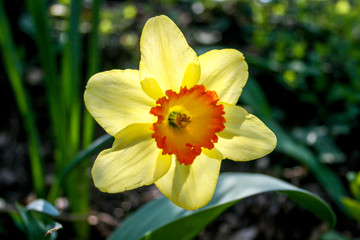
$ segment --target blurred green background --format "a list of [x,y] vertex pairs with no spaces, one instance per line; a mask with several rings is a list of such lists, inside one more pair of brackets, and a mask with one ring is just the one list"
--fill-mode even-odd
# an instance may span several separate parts
[[[261,172],[280,178],[318,194],[330,203],[338,214],[338,226],[328,239],[353,239],[360,236],[360,225],[354,220],[360,211],[359,202],[349,204],[341,200],[345,196],[359,200],[356,174],[359,170],[360,150],[359,146],[360,82],[360,2],[347,0],[312,1],[306,0],[279,1],[274,0],[238,1],[205,0],[199,1],[87,1],[45,1],[44,10],[49,31],[49,42],[51,46],[54,77],[62,80],[74,77],[77,82],[61,85],[59,101],[67,101],[54,110],[49,105],[49,85],[46,81],[47,72],[44,57],[49,49],[41,51],[39,43],[46,36],[39,30],[31,4],[37,1],[1,0],[12,34],[15,53],[19,61],[13,63],[19,69],[18,74],[32,104],[34,124],[38,127],[39,148],[44,170],[44,190],[34,191],[28,149],[29,140],[13,87],[9,80],[9,68],[6,64],[4,54],[0,66],[0,97],[2,114],[0,128],[0,185],[2,204],[0,215],[0,237],[7,239],[21,236],[7,214],[10,210],[6,206],[17,201],[23,204],[49,190],[65,165],[54,161],[62,148],[61,137],[56,138],[56,116],[52,121],[50,116],[58,111],[70,119],[78,119],[69,139],[79,139],[63,154],[71,160],[78,152],[104,133],[99,127],[86,127],[86,113],[82,101],[82,94],[88,77],[95,72],[113,69],[138,68],[140,58],[139,41],[142,29],[147,19],[156,15],[164,14],[170,17],[183,32],[189,43],[199,55],[211,49],[234,48],[242,51],[249,66],[250,80],[239,103],[267,123],[281,139],[277,150],[265,158],[248,163],[235,163],[224,161],[222,171],[238,171]],[[306,224],[296,217],[305,214],[302,210],[280,199],[266,195],[235,206],[199,235],[197,239],[239,239],[240,229],[252,232],[252,239],[318,239],[329,230],[317,220]],[[67,186],[62,187],[65,195],[58,193],[49,198],[57,199],[56,207],[63,207],[60,220],[68,230],[60,230],[60,239],[79,238],[101,239],[108,235],[126,216],[142,204],[159,195],[154,187],[147,187],[128,193],[102,196],[92,185],[89,173],[91,158],[77,170],[79,176],[75,176],[70,184],[78,183],[83,191],[91,193],[84,201],[88,202],[82,213],[77,215],[72,207],[71,194]],[[82,226],[72,227],[72,221],[82,221],[87,227]],[[290,229],[282,225],[288,221],[294,221]],[[257,95],[259,87],[263,94]],[[53,93],[56,100],[56,86]],[[77,229],[86,229],[84,233]],[[250,82],[257,82],[254,87]]]

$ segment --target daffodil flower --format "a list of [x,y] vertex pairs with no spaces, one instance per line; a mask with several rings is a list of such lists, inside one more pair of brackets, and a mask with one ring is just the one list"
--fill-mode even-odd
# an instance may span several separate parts
[[141,58],[139,70],[114,70],[102,72],[92,76],[88,82],[84,97],[86,106],[89,111],[96,120],[115,140],[111,148],[103,151],[99,154],[92,169],[92,174],[95,186],[104,192],[115,193],[133,189],[146,185],[155,184],[161,192],[175,204],[185,209],[194,210],[206,205],[213,196],[220,170],[222,160],[227,158],[236,161],[247,161],[261,157],[271,152],[276,144],[276,136],[259,119],[242,108],[235,105],[248,78],[248,67],[242,54],[235,49],[213,50],[198,57],[194,50],[190,48],[182,33],[175,24],[167,16],[159,16],[147,20],[142,33],[140,44]]

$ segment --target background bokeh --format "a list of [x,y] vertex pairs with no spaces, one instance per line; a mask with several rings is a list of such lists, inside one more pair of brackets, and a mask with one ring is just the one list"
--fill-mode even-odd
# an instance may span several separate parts
[[[348,183],[354,181],[360,166],[359,129],[360,99],[360,2],[347,0],[312,1],[306,0],[218,1],[214,0],[184,1],[110,1],[103,1],[99,9],[99,70],[138,68],[140,57],[139,42],[142,29],[147,19],[156,15],[165,14],[175,22],[184,34],[189,43],[199,55],[211,49],[234,48],[242,51],[249,66],[250,77],[249,82],[254,82],[264,94],[259,97],[245,87],[244,96],[240,97],[239,104],[265,121],[277,135],[278,125],[282,134],[286,134],[281,144],[289,139],[302,149],[310,152],[319,166],[324,167],[338,179],[348,197],[357,198]],[[197,239],[352,239],[360,236],[360,224],[346,211],[347,207],[331,194],[331,186],[324,186],[326,172],[323,173],[310,163],[294,157],[297,153],[290,154],[281,147],[267,157],[247,163],[223,162],[222,171],[241,171],[266,173],[313,192],[326,200],[334,209],[338,217],[338,224],[334,232],[329,233],[328,227],[309,212],[304,211],[282,195],[266,194],[244,200],[229,209],[214,222],[201,232]],[[0,63],[0,98],[2,115],[0,125],[0,181],[1,201],[5,206],[18,202],[25,204],[35,197],[31,182],[27,137],[4,66]],[[45,160],[46,184],[51,185],[54,178],[54,145],[49,118],[44,80],[44,70],[39,59],[39,53],[35,43],[36,31],[31,16],[22,0],[3,1],[23,70],[23,79],[34,109],[41,140],[41,152]],[[60,221],[64,224],[64,229],[59,232],[59,239],[69,239],[75,236],[72,221],[83,221],[90,226],[90,239],[104,239],[127,216],[141,205],[160,195],[154,186],[144,187],[133,191],[112,195],[99,192],[90,182],[90,208],[88,214],[76,215],[69,210],[70,203],[66,197],[58,198],[57,207],[61,209]],[[51,40],[56,47],[55,55],[61,65],[60,53],[67,41],[67,33],[69,28],[70,0],[47,1],[46,7],[51,29]],[[83,0],[81,6],[79,27],[80,39],[84,42],[77,57],[81,60],[81,71],[85,71],[89,56],[87,48],[92,27],[91,22],[93,12],[91,0]],[[8,216],[4,207],[0,207],[0,237],[6,239],[22,236]],[[105,134],[100,127],[95,127],[95,138]],[[86,84],[86,74],[82,74],[81,90]],[[89,165],[82,170],[89,180]]]

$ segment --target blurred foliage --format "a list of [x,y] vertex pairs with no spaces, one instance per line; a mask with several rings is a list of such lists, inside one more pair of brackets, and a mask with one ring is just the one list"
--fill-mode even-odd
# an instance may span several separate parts
[[52,217],[58,216],[60,214],[56,208],[48,202],[42,199],[38,199],[28,204],[25,208],[19,204],[15,204],[18,212],[14,213],[11,213],[11,217],[20,230],[24,232],[29,240],[49,239],[53,240],[57,239],[57,231],[63,228],[61,224],[52,220]]
[[358,51],[353,51],[359,46],[360,34],[359,16],[360,4],[354,4],[350,9],[348,0],[341,0],[329,5],[329,1],[291,1],[285,5],[285,1],[274,4],[252,4],[257,10],[254,18],[256,26],[253,30],[253,43],[257,51],[257,55],[265,58],[268,66],[272,66],[272,70],[279,73],[275,78],[279,83],[283,83],[290,92],[295,92],[302,102],[315,106],[316,119],[310,117],[314,124],[325,125],[338,134],[348,134],[351,128],[357,125],[360,97],[359,92],[360,88],[359,73],[360,55]]
[[[360,132],[358,120],[360,113],[360,21],[360,2],[353,0],[335,0],[323,1],[301,0],[232,0],[228,1],[204,0],[192,1],[188,0],[114,1],[116,0],[102,2],[99,17],[99,37],[101,70],[133,68],[137,69],[140,58],[139,47],[141,31],[147,19],[156,15],[165,14],[174,20],[199,55],[213,48],[236,48],[243,52],[249,65],[250,76],[257,81],[264,91],[272,110],[271,115],[298,142],[309,147],[315,154],[320,163],[336,169],[339,177],[345,177],[346,171],[359,171],[360,152],[356,138]],[[36,30],[29,12],[23,7],[13,8],[11,1],[3,1],[9,17],[15,41],[18,45],[16,51],[22,61],[23,76],[31,97],[37,99],[33,103],[35,110],[44,110],[43,70],[40,66],[39,55],[34,45]],[[47,1],[52,43],[55,47],[57,57],[64,50],[68,37],[71,8],[71,0]],[[92,30],[92,0],[82,1],[79,19],[80,39],[86,43]],[[83,44],[80,50],[81,66],[81,75],[86,76],[86,62],[95,56],[87,52],[87,45]],[[349,186],[354,198],[343,202],[346,207],[360,203],[353,180]],[[39,125],[49,126],[39,113],[36,118]],[[41,128],[42,138],[47,138],[52,134]],[[338,234],[332,233],[323,239],[329,239]],[[254,107],[247,105],[249,111],[255,111]],[[23,6],[25,1],[20,1],[19,6]]]
[[345,197],[342,200],[342,201],[348,212],[350,216],[358,222],[360,223],[360,172],[357,173],[353,172],[348,172],[347,176],[349,183],[349,187],[353,198]]

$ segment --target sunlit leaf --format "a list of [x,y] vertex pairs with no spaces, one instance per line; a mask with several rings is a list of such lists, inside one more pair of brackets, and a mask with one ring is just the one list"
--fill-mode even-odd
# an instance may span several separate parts
[[141,208],[131,216],[127,218],[123,224],[118,228],[114,232],[108,239],[110,240],[121,239],[168,239],[169,236],[177,236],[178,239],[190,239],[197,235],[203,228],[230,206],[243,199],[257,194],[274,191],[279,191],[286,194],[293,200],[316,215],[323,220],[329,223],[330,227],[334,227],[336,221],[336,217],[330,207],[321,199],[309,192],[298,188],[283,181],[272,177],[260,174],[240,173],[224,173],[220,175],[217,187],[214,196],[208,205],[196,211],[188,211],[174,205],[165,197],[152,201]]
[[54,206],[45,200],[43,199],[38,199],[36,200],[35,200],[26,206],[26,210],[32,210],[49,215],[54,216],[59,216],[60,213],[59,212]]

